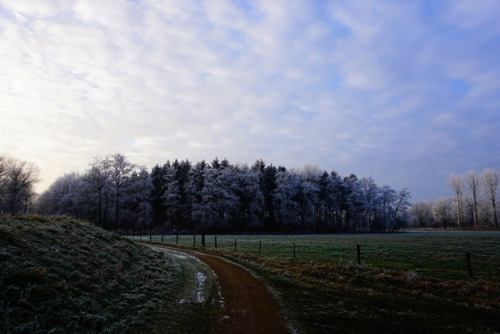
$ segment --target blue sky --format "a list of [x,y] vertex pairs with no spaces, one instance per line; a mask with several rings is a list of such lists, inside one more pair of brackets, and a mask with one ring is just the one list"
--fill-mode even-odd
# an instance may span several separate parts
[[500,167],[500,4],[498,0],[401,1],[397,0],[321,1],[288,0],[234,1],[223,0],[143,1],[102,0],[98,1],[57,0],[23,1],[0,0],[0,153],[35,162],[42,169],[40,192],[63,173],[84,170],[92,157],[117,152],[125,154],[132,161],[149,167],[175,158],[195,161],[226,157],[231,162],[252,163],[261,158],[268,163],[296,168],[308,163],[345,175],[372,176],[379,185],[389,184],[396,189],[407,187],[413,195],[413,202],[451,195],[446,180],[449,174]]

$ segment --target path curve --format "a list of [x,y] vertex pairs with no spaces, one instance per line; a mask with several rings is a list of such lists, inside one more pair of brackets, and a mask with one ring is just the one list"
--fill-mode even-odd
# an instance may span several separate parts
[[182,252],[195,257],[208,265],[215,273],[220,286],[221,292],[224,302],[224,309],[222,314],[215,325],[213,333],[218,334],[223,334],[227,333],[236,334],[253,333],[263,334],[268,333],[272,334],[291,333],[287,328],[279,306],[264,283],[259,280],[242,267],[227,261],[219,257],[202,253],[177,249],[171,249],[177,252]]

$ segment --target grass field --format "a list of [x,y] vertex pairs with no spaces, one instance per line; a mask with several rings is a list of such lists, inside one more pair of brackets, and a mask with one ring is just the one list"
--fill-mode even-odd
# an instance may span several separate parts
[[[217,236],[217,249],[215,243],[215,236],[206,236],[204,250],[201,244],[201,236],[186,235],[172,236],[142,236],[143,241],[161,242],[180,247],[195,248],[224,257],[241,264],[255,273],[277,292],[286,316],[300,333],[500,333],[500,232],[413,232],[394,234],[338,235],[245,235]],[[474,279],[469,281],[464,252],[470,252],[474,271]],[[357,245],[360,245],[362,266],[357,264]]]
[[[249,254],[259,254],[263,256],[278,259],[294,258],[298,260],[329,264],[357,264],[357,245],[360,246],[361,263],[378,268],[411,271],[416,274],[444,279],[466,279],[469,275],[465,252],[470,254],[474,278],[500,282],[500,232],[408,232],[406,233],[384,234],[317,235],[227,235],[221,236],[207,235],[205,239],[206,248]],[[185,247],[202,248],[201,235],[165,235],[141,236],[142,239]]]

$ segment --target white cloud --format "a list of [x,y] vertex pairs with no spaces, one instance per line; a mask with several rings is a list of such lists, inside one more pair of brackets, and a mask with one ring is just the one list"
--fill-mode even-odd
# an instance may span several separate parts
[[[192,160],[220,158],[249,163],[258,158],[293,168],[309,162],[345,173],[360,171],[377,179],[394,169],[405,168],[409,183],[420,173],[409,167],[427,160],[445,166],[444,159],[458,159],[457,148],[474,152],[477,142],[495,139],[492,128],[499,123],[498,116],[490,116],[499,106],[500,69],[496,59],[499,41],[498,4],[484,0],[472,9],[463,2],[442,2],[430,11],[418,2],[370,1],[310,1],[129,1],[107,0],[96,3],[88,1],[40,1],[28,6],[22,1],[0,2],[0,82],[0,151],[39,163],[47,183],[66,172],[84,169],[92,156],[120,151],[148,166],[175,158]],[[487,121],[489,125],[477,134],[464,124]],[[463,82],[468,90],[459,96],[453,93],[452,82]],[[460,142],[463,131],[475,139],[472,143]],[[394,186],[408,186],[400,182]]]

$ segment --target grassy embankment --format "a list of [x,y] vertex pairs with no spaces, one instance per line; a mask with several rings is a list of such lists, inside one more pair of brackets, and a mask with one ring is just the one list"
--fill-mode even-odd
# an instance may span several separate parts
[[[285,310],[295,327],[305,333],[500,333],[500,290],[498,258],[500,254],[498,234],[420,235],[392,235],[317,236],[238,236],[218,237],[218,250],[210,242],[205,251],[222,255],[249,268],[263,278],[280,296]],[[464,249],[472,252],[477,277],[486,279],[467,280],[467,271],[464,259]],[[355,244],[360,244],[363,253],[362,262],[370,264],[356,265]],[[192,245],[193,237],[185,236],[185,246]],[[292,260],[292,243],[296,244],[296,260]],[[261,255],[255,254],[258,250],[258,240],[262,240]],[[240,251],[234,253],[234,239],[239,239],[237,246]]]
[[0,333],[204,333],[208,331],[218,307],[214,304],[215,290],[207,288],[209,296],[203,300],[189,300],[186,285],[193,273],[188,271],[184,260],[166,255],[104,231],[90,224],[66,218],[14,217],[0,215]]

